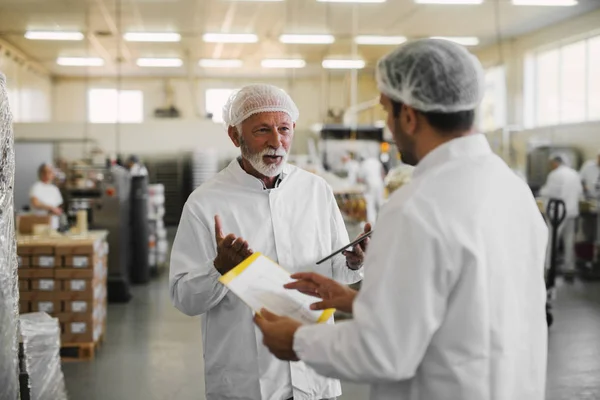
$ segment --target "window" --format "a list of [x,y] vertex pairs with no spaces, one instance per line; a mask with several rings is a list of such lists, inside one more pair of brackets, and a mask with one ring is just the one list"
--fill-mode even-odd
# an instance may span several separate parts
[[205,104],[206,112],[212,115],[212,120],[216,123],[223,123],[222,112],[223,114],[223,108],[229,98],[237,89],[207,89],[205,93]]
[[563,45],[559,45],[551,49],[533,52],[527,55],[525,59],[524,82],[525,112],[525,126],[530,127],[582,122],[592,120],[600,120],[600,75],[594,72],[600,70],[600,35],[592,38]]
[[92,123],[141,123],[143,120],[143,93],[138,90],[126,90],[118,91],[115,89],[91,89],[88,93],[88,120]]
[[502,66],[487,69],[485,72],[485,94],[478,111],[479,125],[480,130],[484,132],[490,132],[500,128],[506,125],[506,91],[505,68]]

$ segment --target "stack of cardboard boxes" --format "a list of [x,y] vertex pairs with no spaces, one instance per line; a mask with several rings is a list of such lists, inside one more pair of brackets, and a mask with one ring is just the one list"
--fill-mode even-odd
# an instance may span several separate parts
[[47,238],[19,237],[17,248],[19,263],[20,313],[43,311],[59,319],[62,331],[61,340],[63,344],[72,343],[90,343],[98,341],[104,332],[106,313],[107,246],[104,235],[91,233],[84,237],[61,237],[57,239]]

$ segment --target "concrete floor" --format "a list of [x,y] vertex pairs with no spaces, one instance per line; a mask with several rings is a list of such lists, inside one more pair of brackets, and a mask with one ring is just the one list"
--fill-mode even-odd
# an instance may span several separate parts
[[[166,274],[148,285],[133,288],[134,298],[130,303],[122,305],[109,305],[106,339],[94,361],[62,364],[68,392],[71,400],[197,400],[204,399],[203,369],[199,319],[185,316],[172,307],[169,300]],[[559,289],[555,307],[555,323],[550,333],[547,400],[585,400],[600,399],[600,283],[585,283],[577,282],[573,285],[562,285]],[[342,400],[368,399],[368,392],[365,386],[344,384]]]

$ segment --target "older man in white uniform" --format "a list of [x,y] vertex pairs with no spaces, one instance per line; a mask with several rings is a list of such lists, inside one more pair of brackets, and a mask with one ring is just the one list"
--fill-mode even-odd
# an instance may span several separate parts
[[301,280],[287,286],[322,296],[322,303],[313,307],[334,306],[354,313],[354,319],[334,326],[301,326],[295,321],[265,312],[255,320],[263,330],[266,345],[281,359],[300,359],[323,375],[371,384],[371,399],[438,400],[543,400],[545,392],[547,337],[545,306],[544,262],[547,239],[547,229],[529,189],[490,148],[484,136],[473,132],[474,113],[484,92],[483,70],[479,62],[462,47],[449,41],[426,39],[404,45],[380,61],[377,68],[381,102],[388,115],[387,122],[405,162],[417,165],[411,182],[397,190],[383,209],[365,263],[365,281],[359,294],[324,277],[312,273],[296,275]]
[[219,277],[234,267],[256,249],[292,272],[316,271],[343,283],[353,283],[362,279],[361,269],[364,247],[356,247],[353,251],[337,257],[330,262],[316,266],[315,261],[350,242],[343,219],[330,188],[323,179],[286,163],[299,113],[291,98],[281,89],[268,85],[250,85],[235,93],[225,107],[224,114],[229,136],[236,147],[241,148],[241,157],[234,160],[212,180],[199,187],[189,198],[185,206],[172,250],[170,277],[170,291],[173,305],[189,316],[202,315],[202,330],[206,378],[206,393],[207,399],[300,400],[333,398],[342,394],[339,381],[322,377],[301,362],[293,363],[279,361],[263,346],[261,332],[253,325],[253,311],[218,281]]

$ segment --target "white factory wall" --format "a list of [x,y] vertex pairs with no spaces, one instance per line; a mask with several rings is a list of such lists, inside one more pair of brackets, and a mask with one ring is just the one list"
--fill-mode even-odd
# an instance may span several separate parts
[[[520,127],[525,126],[524,109],[524,62],[526,54],[532,50],[551,45],[563,41],[582,39],[591,34],[600,34],[600,9],[524,36],[505,41],[500,45],[491,46],[476,53],[485,67],[504,65],[506,69],[507,101],[507,120],[509,126]],[[533,142],[542,142],[558,144],[570,144],[581,150],[586,159],[594,158],[600,148],[600,121],[575,124],[551,126],[529,129],[520,128],[517,133],[511,133],[511,145],[514,156],[512,165],[524,169],[528,145]]]
[[[340,110],[345,108],[350,104],[348,75],[335,75],[312,78],[260,80],[250,79],[198,79],[191,81],[184,79],[124,78],[119,86],[124,90],[139,90],[143,91],[145,121],[141,126],[164,127],[164,135],[153,142],[145,144],[151,152],[158,153],[164,150],[164,141],[168,141],[167,146],[181,148],[202,145],[194,135],[182,134],[173,139],[171,133],[183,127],[195,126],[194,130],[203,129],[209,130],[215,135],[226,136],[221,125],[216,126],[205,119],[205,90],[212,88],[238,88],[245,84],[265,82],[279,86],[291,95],[300,109],[300,119],[298,123],[293,151],[297,153],[305,153],[307,149],[307,140],[311,135],[310,128],[315,124],[325,122],[328,107]],[[77,123],[73,126],[83,127],[87,117],[87,93],[90,88],[117,88],[116,79],[55,78],[53,96],[55,106],[53,110],[53,121],[57,123]],[[166,87],[172,88],[174,104],[180,111],[182,118],[175,120],[158,120],[154,118],[154,109],[166,106]],[[358,82],[358,102],[370,100],[378,94],[371,74],[365,72]],[[88,131],[93,136],[102,130],[91,123]],[[362,122],[369,122],[373,116],[368,113],[362,116]],[[16,129],[17,135],[21,135],[22,130]]]
[[19,122],[46,122],[52,119],[51,103],[52,91],[52,81],[48,74],[40,68],[34,65],[15,49],[4,42],[0,41],[0,72],[6,76],[9,102],[14,121]]

